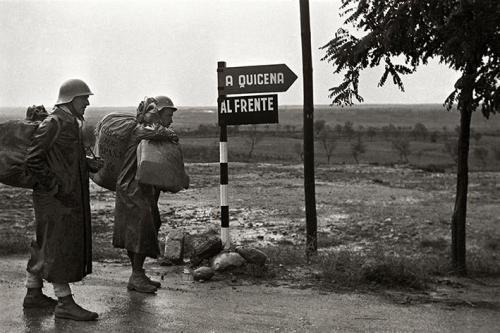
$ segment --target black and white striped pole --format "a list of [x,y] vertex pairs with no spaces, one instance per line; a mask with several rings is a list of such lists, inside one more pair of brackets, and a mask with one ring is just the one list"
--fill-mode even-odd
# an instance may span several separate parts
[[[221,220],[221,239],[224,249],[230,248],[229,218],[229,211],[227,190],[228,188],[228,162],[227,139],[227,124],[219,122],[220,132],[220,141],[219,145],[220,151],[220,198]],[[218,113],[220,114],[221,103],[225,95],[221,93],[223,85],[221,82],[218,82]],[[217,72],[222,72],[226,66],[226,62],[218,62]]]
[[[256,93],[286,91],[298,77],[284,64],[277,64],[253,66],[226,67],[226,62],[220,61],[217,68],[218,94],[218,122],[220,129],[220,196],[221,218],[221,239],[225,249],[230,248],[229,220],[228,195],[228,168],[227,125],[233,125],[278,123],[278,95],[256,95]],[[240,96],[244,93],[249,93],[254,95]],[[228,97],[226,95],[240,95]]]

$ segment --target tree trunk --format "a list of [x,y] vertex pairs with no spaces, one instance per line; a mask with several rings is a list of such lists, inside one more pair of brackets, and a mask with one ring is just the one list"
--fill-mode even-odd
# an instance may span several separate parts
[[455,272],[460,275],[466,275],[466,222],[467,204],[468,182],[468,161],[470,137],[470,128],[472,112],[472,98],[473,84],[474,80],[464,74],[462,92],[458,105],[460,112],[460,129],[458,141],[457,176],[456,198],[452,221],[452,265]]

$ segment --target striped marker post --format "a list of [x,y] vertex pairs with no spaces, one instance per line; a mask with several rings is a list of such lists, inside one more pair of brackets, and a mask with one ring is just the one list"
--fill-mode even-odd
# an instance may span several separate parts
[[[227,190],[228,184],[228,163],[227,140],[227,128],[226,124],[219,124],[220,130],[220,142],[219,146],[220,150],[220,197],[221,219],[221,239],[224,249],[230,249],[229,217],[229,211]],[[220,106],[222,98],[226,96],[220,94],[221,87],[219,83],[218,108],[219,108],[218,112],[220,113]],[[226,66],[226,62],[218,62],[218,72],[221,72]]]

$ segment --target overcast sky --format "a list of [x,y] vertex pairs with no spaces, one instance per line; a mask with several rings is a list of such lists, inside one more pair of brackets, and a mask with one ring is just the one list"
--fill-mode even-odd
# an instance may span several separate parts
[[[301,42],[299,0],[170,0],[156,1],[138,0],[60,1],[0,0],[0,106],[25,106],[35,104],[54,105],[61,82],[69,78],[81,78],[87,82],[95,94],[90,101],[92,106],[134,106],[147,95],[165,94],[171,97],[177,106],[216,106],[217,91],[216,70],[218,61],[226,61],[228,67],[286,63],[299,78],[287,92],[279,93],[279,105],[303,104]],[[383,69],[373,69],[363,73],[361,79],[361,91],[366,103],[442,103],[451,90],[458,75],[439,64],[433,63],[405,79],[406,93],[400,93],[391,83],[382,89],[376,86]],[[315,104],[329,104],[328,89],[342,78],[332,75],[332,67],[319,59],[325,54],[318,48],[328,42],[342,22],[338,15],[339,0],[310,0],[310,10]]]

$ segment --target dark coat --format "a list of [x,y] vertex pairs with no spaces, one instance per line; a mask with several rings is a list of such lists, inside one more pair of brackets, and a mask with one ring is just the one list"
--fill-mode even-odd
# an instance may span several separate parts
[[34,134],[26,162],[28,170],[32,173],[35,180],[33,195],[37,240],[32,245],[32,255],[28,265],[28,270],[33,273],[38,274],[49,282],[64,283],[79,281],[92,271],[91,226],[91,221],[89,197],[89,176],[86,158],[81,136],[81,131],[75,116],[66,112],[60,108],[56,108],[40,125]]
[[154,140],[175,140],[176,134],[162,126],[147,127],[141,124],[137,124],[129,138],[123,166],[117,180],[116,191],[115,217],[114,224],[113,243],[114,247],[127,249],[132,252],[142,254],[149,257],[157,258],[160,253],[158,238],[158,233],[161,223],[158,206],[158,202],[160,190],[151,185],[140,184],[135,178],[137,170],[137,148],[141,140],[145,139]]

